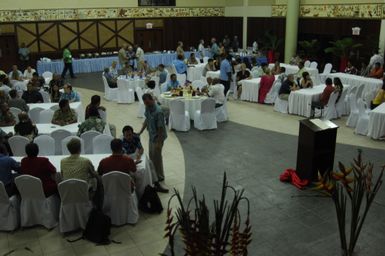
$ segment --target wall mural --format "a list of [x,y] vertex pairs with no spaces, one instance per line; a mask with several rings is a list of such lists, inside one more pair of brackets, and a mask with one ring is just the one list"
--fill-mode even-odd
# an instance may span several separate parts
[[159,17],[201,17],[220,16],[224,16],[224,7],[206,8],[181,8],[177,7],[175,8],[114,8],[92,9],[85,8],[83,9],[54,9],[32,10],[0,10],[0,22],[10,22],[33,21],[66,20],[96,19],[127,18]]
[[[385,4],[356,4],[352,5],[348,4],[334,4],[336,5],[324,4],[325,5],[319,4],[321,5],[300,5],[300,17],[329,18],[351,18],[374,19],[385,19]],[[285,5],[272,5],[272,17],[282,17],[286,16],[287,6]]]

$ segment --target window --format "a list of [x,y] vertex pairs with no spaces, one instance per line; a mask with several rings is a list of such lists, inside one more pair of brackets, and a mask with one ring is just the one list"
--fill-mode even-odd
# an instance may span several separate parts
[[141,6],[176,6],[176,0],[138,0],[138,5]]

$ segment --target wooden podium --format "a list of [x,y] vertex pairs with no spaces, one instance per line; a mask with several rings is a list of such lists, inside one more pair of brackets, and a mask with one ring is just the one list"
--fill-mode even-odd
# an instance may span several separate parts
[[325,172],[333,170],[336,143],[336,139],[338,126],[328,120],[312,119],[300,120],[300,125],[298,142],[297,161],[297,165],[296,169],[298,176],[302,179],[306,179],[312,182],[318,180],[318,171],[323,175]]

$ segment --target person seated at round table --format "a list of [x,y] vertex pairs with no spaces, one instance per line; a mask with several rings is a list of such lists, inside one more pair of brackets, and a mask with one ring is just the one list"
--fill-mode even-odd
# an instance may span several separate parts
[[349,62],[348,60],[347,64],[346,69],[345,67],[344,73],[356,75],[358,72],[358,71],[353,65],[350,60]]
[[37,71],[30,66],[27,66],[27,67],[23,74],[23,78],[26,79],[32,79],[33,75],[33,74]]
[[165,69],[165,66],[163,64],[159,64],[158,69],[156,72],[156,76],[160,77],[159,78],[159,84],[162,84],[166,82],[167,81],[167,77],[168,73]]
[[27,104],[38,103],[43,103],[44,101],[42,96],[40,92],[35,88],[31,82],[30,81],[27,85],[27,91],[26,91],[22,94],[22,98]]
[[4,83],[1,83],[0,81],[0,91],[4,92],[5,95],[8,96],[10,91],[11,91],[11,87],[8,85]]
[[267,63],[263,63],[259,66],[255,66],[251,71],[252,73],[252,77],[254,78],[258,78],[267,73],[266,72],[266,71],[268,67],[268,64]]
[[381,88],[378,91],[375,97],[371,102],[371,109],[373,109],[377,107],[383,103],[385,102],[385,79],[383,79],[383,84]]
[[134,159],[136,160],[140,160],[142,155],[143,155],[144,151],[139,135],[134,133],[134,131],[132,127],[128,125],[122,129],[123,137],[122,141],[124,154],[129,155]]
[[188,58],[187,63],[189,65],[197,65],[198,63],[197,59],[196,58],[195,53],[191,52],[193,53],[190,53],[190,57]]
[[178,55],[176,61],[175,59],[172,63],[175,67],[177,73],[180,74],[186,74],[187,76],[187,66],[184,60],[184,56],[182,55]]
[[334,92],[338,93],[338,96],[336,100],[336,103],[338,103],[342,95],[342,93],[344,89],[341,79],[339,77],[335,77],[333,80],[334,88]]
[[25,151],[27,156],[22,159],[21,162],[20,173],[24,175],[30,175],[40,179],[42,183],[43,190],[46,197],[53,195],[58,193],[56,179],[56,169],[47,157],[38,157],[39,151],[39,146],[34,143],[30,143],[25,146]]
[[300,87],[303,88],[312,88],[313,86],[313,82],[311,78],[309,73],[306,71],[302,73],[302,79],[300,81]]
[[278,61],[276,61],[273,68],[272,68],[271,72],[273,75],[277,75],[280,74],[281,69],[280,64],[280,62]]
[[327,105],[331,94],[335,91],[335,87],[333,87],[333,82],[331,78],[327,78],[325,82],[326,86],[319,98],[319,100],[313,101],[311,105],[312,113],[313,113],[312,116],[314,116],[314,112],[315,108],[322,108]]
[[369,77],[378,79],[382,79],[384,75],[384,70],[381,65],[381,63],[377,62],[376,62],[374,66],[370,72],[369,75]]
[[209,60],[208,58],[208,62],[204,67],[202,72],[202,76],[205,77],[206,77],[208,71],[215,71],[217,70],[214,62],[214,59],[210,58]]
[[214,78],[211,85],[208,86],[208,96],[213,98],[214,100],[215,98],[215,108],[217,108],[222,107],[225,101],[224,88],[225,87],[221,84],[219,79],[218,78]]
[[30,83],[32,83],[32,85],[33,85],[35,89],[39,89],[43,87],[45,84],[45,79],[43,77],[39,76],[40,75],[36,72],[34,72],[31,79],[30,78]]
[[20,163],[16,161],[11,157],[9,156],[9,152],[4,144],[0,144],[0,181],[4,184],[5,188],[6,191],[9,197],[10,197],[18,193],[14,180],[15,174],[14,176],[13,172],[20,173]]
[[242,93],[242,84],[240,83],[242,80],[251,79],[252,77],[250,73],[246,68],[246,64],[242,63],[240,66],[240,71],[236,73],[237,85],[237,89],[238,97],[239,99]]
[[287,76],[286,73],[286,69],[285,67],[281,67],[280,70],[280,74],[279,72],[277,80],[280,80],[281,82],[281,83],[286,80]]
[[76,112],[72,109],[70,107],[69,101],[65,99],[61,99],[59,103],[59,109],[55,111],[52,119],[52,123],[55,124],[62,126],[63,126],[75,123],[77,122],[77,117]]
[[31,142],[38,134],[38,130],[36,126],[29,117],[27,113],[23,112],[22,112],[18,114],[18,117],[19,121],[14,127],[15,135],[17,135],[22,136],[28,138]]
[[57,74],[53,74],[52,80],[49,82],[49,86],[51,89],[53,85],[56,84],[59,88],[63,88],[64,84],[64,79],[62,79],[61,75]]
[[259,92],[258,97],[258,102],[262,104],[264,104],[264,103],[266,96],[269,92],[274,83],[275,79],[275,77],[269,69],[266,69],[266,74],[261,77],[260,84]]
[[170,79],[167,83],[166,85],[167,91],[170,91],[177,88],[181,86],[178,80],[177,81],[177,77],[176,74],[171,74]]
[[18,70],[18,66],[17,65],[13,65],[12,67],[12,71],[8,74],[8,76],[10,80],[14,80],[21,81],[23,77],[22,71]]
[[6,102],[2,102],[1,104],[0,102],[0,127],[12,126],[16,124],[15,118],[13,114],[11,113],[8,105]]
[[295,82],[294,75],[295,74],[289,74],[286,79],[282,84],[279,91],[279,97],[281,100],[285,100],[287,101],[291,92],[299,89],[299,88]]
[[112,61],[110,68],[109,66],[109,70],[108,72],[113,76],[111,77],[117,78],[119,76],[119,72],[117,68],[117,63],[116,61]]
[[[87,105],[85,112],[85,119],[88,119],[90,115],[89,114],[89,109],[92,107],[96,107],[98,111],[101,118],[103,119],[103,117],[101,113],[101,111],[106,112],[106,108],[103,106],[101,106],[101,97],[98,95],[94,95],[91,97],[91,101],[90,104]],[[116,126],[113,124],[109,123],[108,125],[112,136],[115,137],[116,135]],[[104,120],[103,120],[103,121],[107,122]]]
[[65,84],[63,88],[64,89],[64,93],[61,96],[61,100],[64,99],[65,99],[72,103],[73,102],[80,102],[80,96],[77,92],[73,90],[73,87],[69,84]]
[[9,92],[10,100],[9,98],[8,102],[9,107],[12,107],[20,109],[22,111],[27,112],[29,111],[29,107],[24,100],[20,98],[16,90],[15,91],[14,89]]
[[79,129],[77,135],[79,137],[84,133],[88,131],[96,131],[102,133],[103,133],[105,128],[106,124],[101,118],[97,107],[93,106],[92,106],[88,108],[88,118],[79,125]]
[[117,88],[117,77],[113,77],[115,76],[110,72],[110,68],[106,67],[105,69],[104,67],[104,71],[103,75],[105,78],[110,89],[111,88]]
[[297,73],[296,74],[296,78],[299,79],[303,76],[302,75],[306,70],[305,65],[304,67],[304,62],[302,61],[300,61],[297,66],[298,66],[298,70],[299,69]]
[[50,99],[52,103],[57,103],[59,102],[61,98],[62,92],[60,92],[60,88],[57,83],[53,83],[52,86],[51,85],[49,92],[50,90]]

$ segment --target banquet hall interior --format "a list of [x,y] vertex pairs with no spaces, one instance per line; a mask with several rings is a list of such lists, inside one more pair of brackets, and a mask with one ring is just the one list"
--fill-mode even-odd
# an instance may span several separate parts
[[0,0],[0,256],[38,255],[51,256],[87,255],[134,256],[176,255],[329,256],[385,256],[385,189],[382,185],[385,162],[385,0],[99,0],[35,1]]

